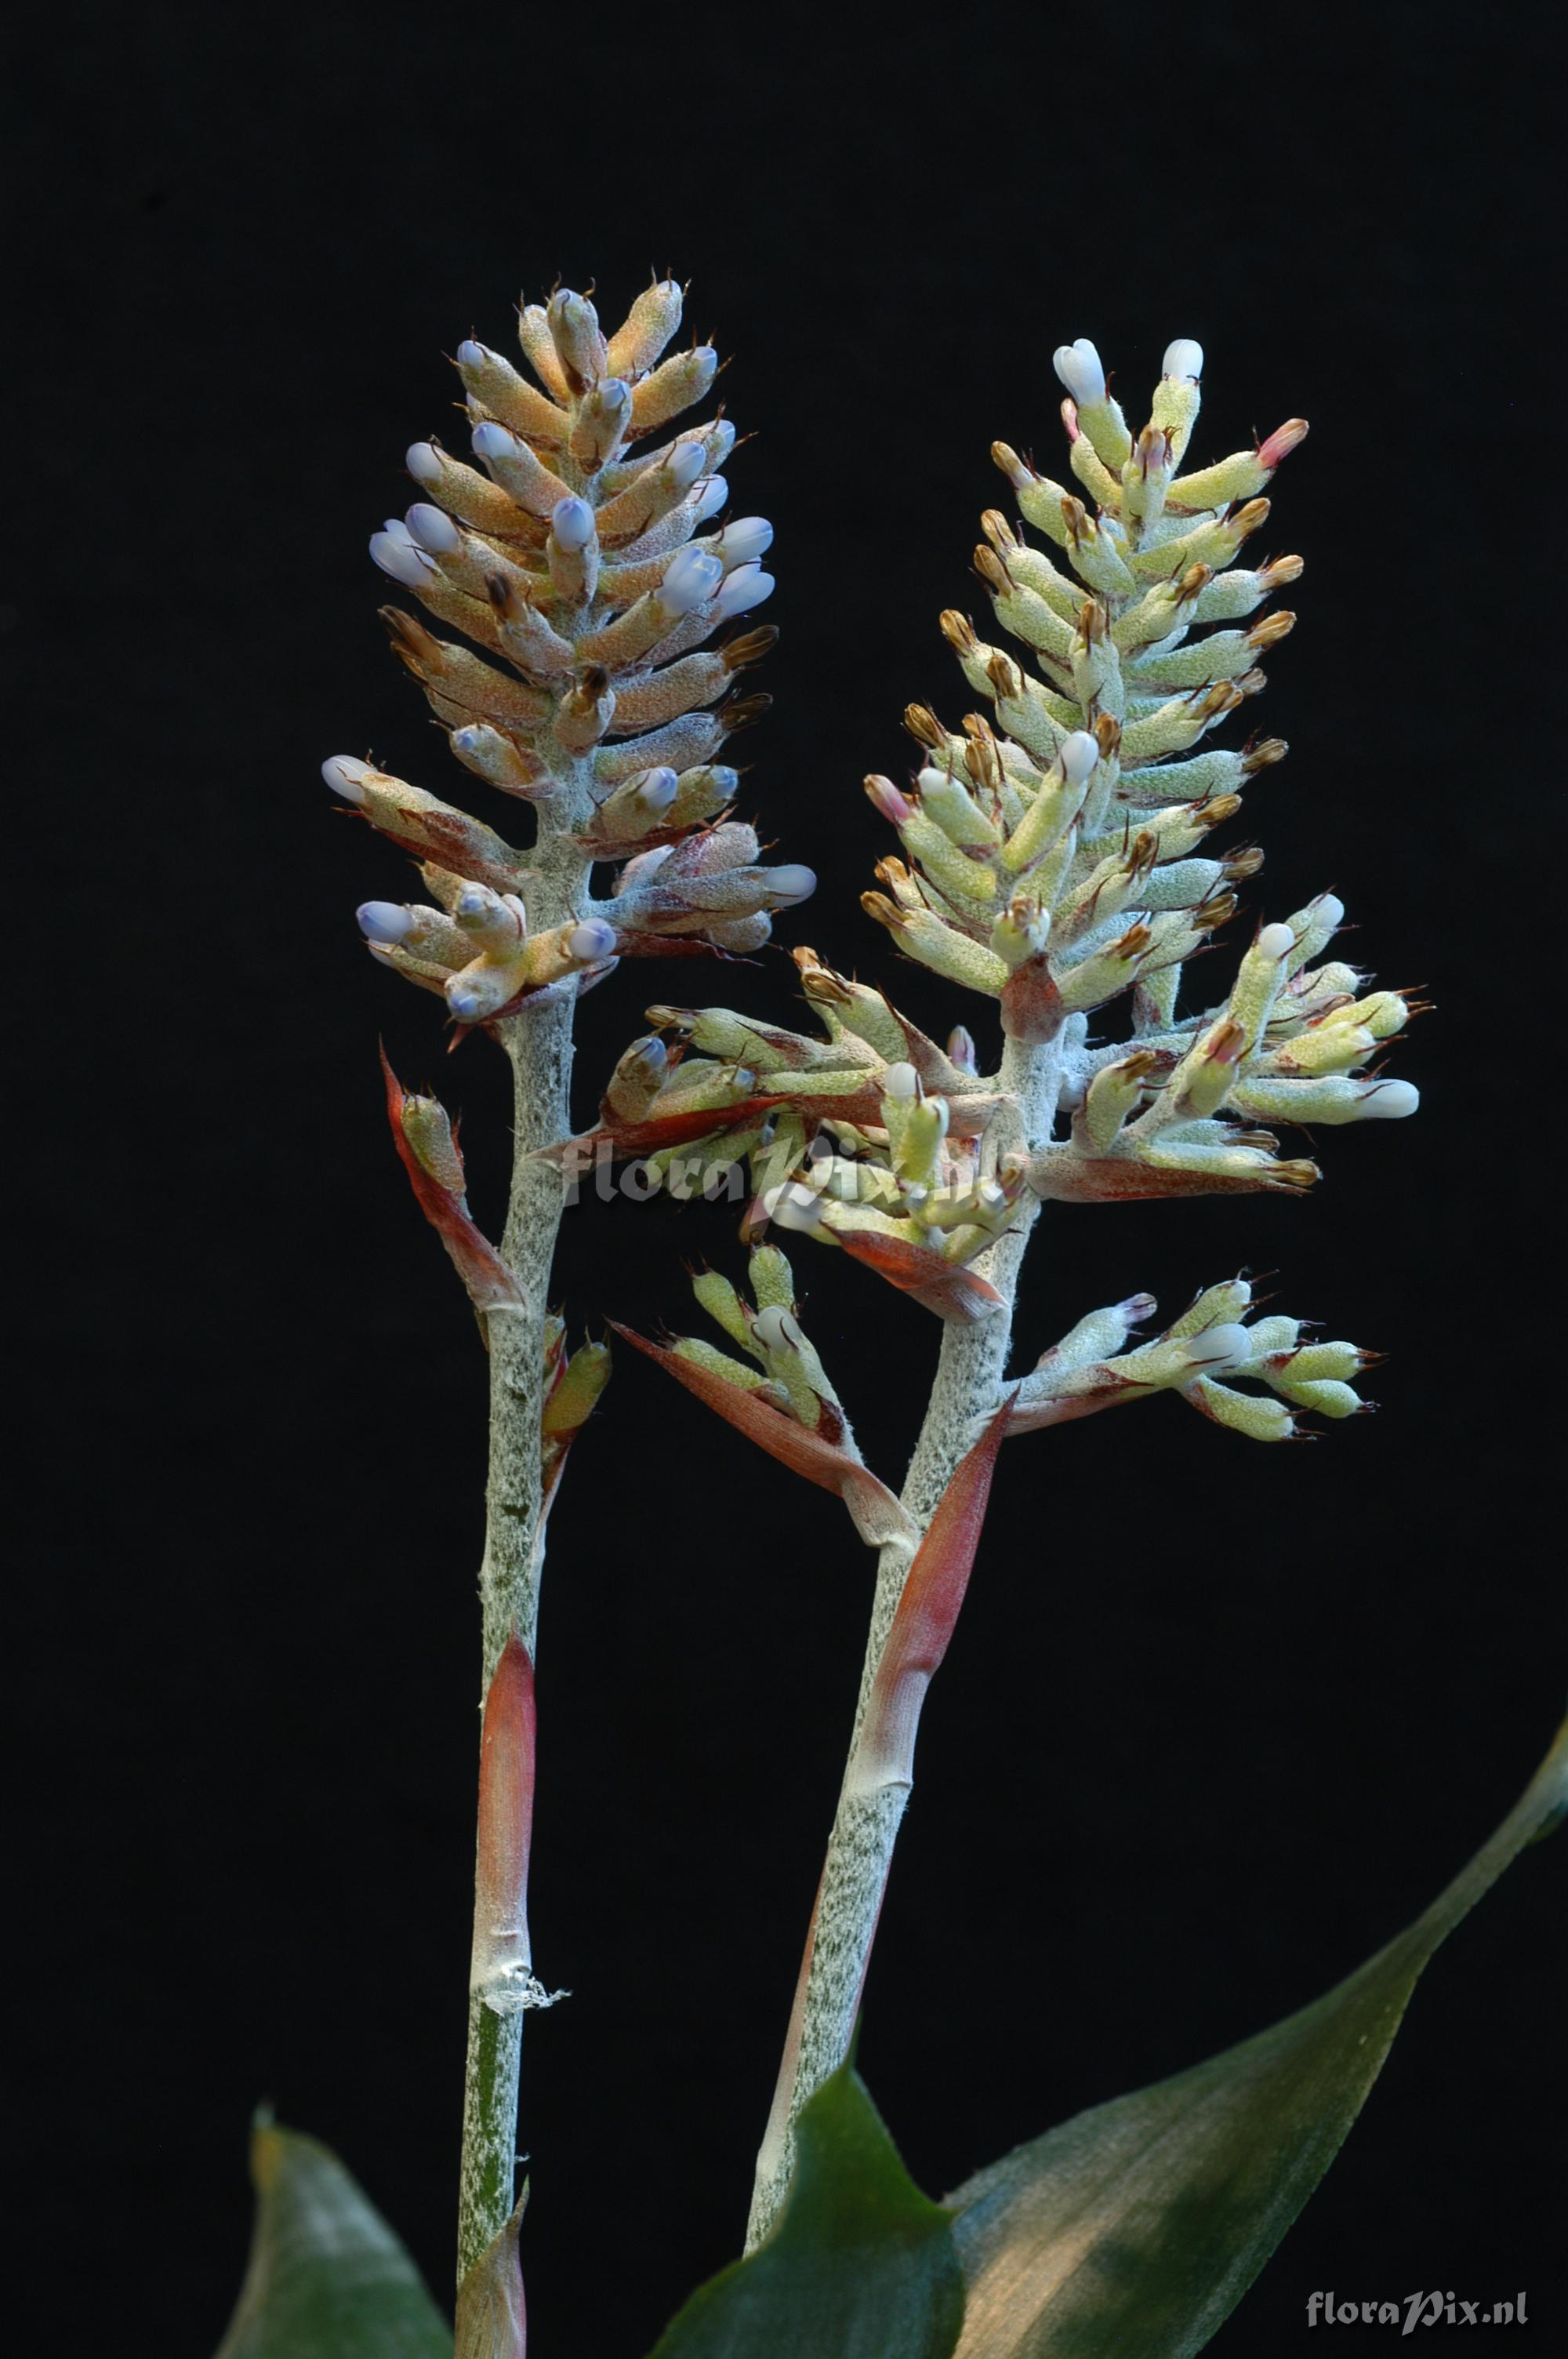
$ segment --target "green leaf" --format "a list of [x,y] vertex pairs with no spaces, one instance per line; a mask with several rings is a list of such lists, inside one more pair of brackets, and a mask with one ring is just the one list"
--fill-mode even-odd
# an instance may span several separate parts
[[949,2199],[970,2295],[957,2359],[1100,2359],[1109,2351],[1135,2351],[1141,2359],[1184,2359],[1207,2343],[1250,2284],[1327,2169],[1379,2071],[1417,1979],[1440,1943],[1525,1845],[1549,1831],[1568,1810],[1568,1723],[1509,1818],[1420,1919],[1335,1990],[1282,2023],[1181,2075],[1083,2114],[979,2173]]
[[451,2359],[452,2336],[400,2242],[337,2158],[317,2141],[262,2121],[254,2131],[251,2165],[259,2204],[248,2267],[237,2308],[215,2359]]
[[798,2118],[796,2171],[779,2223],[754,2254],[725,2269],[690,2298],[657,2345],[652,2359],[947,2359],[957,2342],[963,2312],[963,2283],[947,2212],[924,2196],[910,2179],[859,2076],[846,2065],[816,2093]]

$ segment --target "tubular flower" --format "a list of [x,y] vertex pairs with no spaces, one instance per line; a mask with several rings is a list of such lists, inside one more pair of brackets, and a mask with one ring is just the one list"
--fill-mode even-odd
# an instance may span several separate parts
[[[770,596],[772,527],[761,516],[722,521],[728,493],[721,469],[737,438],[721,413],[676,431],[675,420],[710,391],[719,361],[707,344],[665,356],[682,318],[681,289],[660,280],[639,298],[623,327],[607,338],[588,299],[565,289],[520,314],[524,369],[473,339],[457,348],[471,451],[456,458],[433,440],[414,444],[406,460],[419,497],[370,538],[371,558],[449,637],[397,606],[383,610],[396,654],[420,684],[462,766],[500,793],[540,809],[539,842],[529,851],[419,788],[346,756],[324,765],[326,781],[374,828],[420,861],[438,909],[368,902],[360,922],[380,961],[442,995],[460,1026],[490,1025],[559,986],[588,987],[620,956],[686,948],[743,955],[767,940],[773,915],[814,889],[809,869],[760,865],[751,831],[715,822],[732,800],[738,775],[716,760],[727,738],[765,710],[767,699],[741,694],[741,675],[767,653],[777,635],[767,626],[726,631]],[[609,904],[574,888],[569,922],[539,925],[540,869],[564,842],[579,861],[629,863]]]

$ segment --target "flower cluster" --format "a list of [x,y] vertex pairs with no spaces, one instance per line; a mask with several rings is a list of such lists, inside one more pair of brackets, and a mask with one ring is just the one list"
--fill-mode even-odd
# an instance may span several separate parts
[[[520,312],[520,343],[532,377],[477,341],[458,347],[475,466],[427,440],[406,453],[419,498],[371,538],[373,561],[467,645],[440,636],[402,609],[383,610],[396,652],[422,687],[460,763],[494,790],[536,807],[536,842],[520,850],[483,821],[372,764],[340,756],[323,766],[327,784],[420,864],[428,901],[364,903],[359,923],[375,956],[443,997],[459,1025],[492,1024],[566,981],[585,988],[622,955],[693,948],[742,954],[767,940],[773,912],[806,897],[815,883],[807,868],[761,866],[753,832],[723,820],[738,774],[716,759],[727,738],[757,716],[768,700],[741,693],[740,676],[773,644],[770,627],[742,630],[710,647],[714,633],[763,603],[774,583],[761,563],[773,535],[760,516],[721,521],[729,493],[720,470],[737,438],[723,414],[670,437],[671,422],[710,390],[719,362],[706,343],[663,357],[681,321],[682,291],[667,279],[647,288],[617,332],[606,338],[590,300],[567,289]],[[615,894],[600,902],[587,889],[589,863],[625,863]]]
[[[864,905],[914,960],[997,1003],[1005,1037],[1023,1046],[1052,1044],[1065,1134],[989,1158],[981,1140],[1002,1081],[981,1077],[967,1030],[942,1053],[877,994],[797,953],[805,990],[829,1033],[826,1043],[766,1029],[724,1009],[650,1011],[705,1054],[678,1067],[655,1037],[632,1051],[642,1093],[627,1149],[670,1156],[708,1125],[708,1155],[720,1165],[771,1151],[761,1212],[857,1253],[948,1319],[985,1315],[989,1288],[967,1266],[1008,1227],[1020,1195],[1085,1201],[1238,1190],[1301,1190],[1318,1176],[1314,1162],[1281,1156],[1270,1124],[1324,1125],[1410,1114],[1418,1093],[1375,1063],[1417,1005],[1326,952],[1346,912],[1333,893],[1256,930],[1224,1000],[1197,1013],[1177,1013],[1183,967],[1236,910],[1238,887],[1262,865],[1255,848],[1215,854],[1206,840],[1239,810],[1244,787],[1286,754],[1279,740],[1195,752],[1206,732],[1263,688],[1255,656],[1287,635],[1294,617],[1257,611],[1303,568],[1293,556],[1249,569],[1231,562],[1270,514],[1263,488],[1307,428],[1292,419],[1260,446],[1190,473],[1180,471],[1199,405],[1200,349],[1184,339],[1169,347],[1148,424],[1134,435],[1110,396],[1095,350],[1084,340],[1057,353],[1072,471],[1097,509],[999,443],[993,453],[1018,497],[1017,519],[989,512],[975,562],[999,621],[1030,648],[1033,669],[984,642],[963,615],[941,618],[968,685],[989,704],[951,731],[924,704],[904,715],[922,758],[911,780],[867,779],[871,802],[899,832],[904,858],[884,860]],[[1129,994],[1131,1041],[1091,1044],[1089,1020]]]
[[1021,1432],[1065,1422],[1171,1390],[1217,1423],[1260,1441],[1308,1438],[1297,1426],[1298,1413],[1314,1412],[1336,1420],[1370,1408],[1354,1391],[1351,1378],[1383,1356],[1344,1342],[1303,1342],[1303,1322],[1281,1315],[1241,1323],[1253,1306],[1252,1288],[1242,1277],[1206,1289],[1153,1343],[1124,1350],[1134,1326],[1154,1315],[1154,1299],[1143,1294],[1087,1315],[1049,1351],[1017,1387],[1008,1430]]
[[801,1324],[792,1268],[783,1252],[770,1245],[752,1249],[748,1271],[754,1303],[747,1303],[727,1278],[710,1269],[695,1276],[692,1288],[701,1307],[746,1357],[742,1360],[698,1337],[680,1337],[670,1346],[657,1345],[621,1326],[615,1330],[763,1451],[806,1478],[842,1497],[862,1538],[872,1547],[914,1537],[911,1521],[889,1488],[864,1465],[843,1407]]

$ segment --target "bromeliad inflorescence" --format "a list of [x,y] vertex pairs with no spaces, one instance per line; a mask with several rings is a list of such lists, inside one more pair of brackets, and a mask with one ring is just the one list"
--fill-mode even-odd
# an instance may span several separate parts
[[[1072,489],[996,443],[1012,508],[987,511],[973,565],[1011,654],[954,610],[940,624],[976,707],[953,726],[922,703],[904,715],[918,756],[905,782],[873,775],[865,790],[900,840],[862,904],[898,951],[969,996],[945,1045],[807,948],[792,953],[815,1028],[792,1030],[725,1006],[657,1005],[606,1080],[593,1123],[574,1132],[568,1101],[573,1006],[625,955],[752,955],[815,880],[800,864],[765,865],[719,753],[763,703],[741,685],[775,636],[743,620],[769,593],[767,523],[725,520],[729,421],[669,429],[713,385],[711,346],[665,354],[682,316],[680,289],[660,280],[608,338],[589,299],[562,290],[518,321],[528,375],[476,341],[457,351],[476,466],[425,441],[406,454],[419,498],[372,538],[373,559],[453,639],[389,608],[391,637],[468,771],[535,820],[529,844],[363,760],[334,757],[327,782],[419,868],[427,898],[366,901],[358,921],[378,962],[443,999],[453,1027],[496,1039],[516,1075],[516,1150],[505,1235],[492,1245],[474,1223],[455,1133],[439,1103],[385,1079],[397,1150],[471,1298],[490,1354],[492,1432],[483,1593],[486,1714],[460,2255],[466,2298],[517,2317],[514,2158],[521,2015],[546,1996],[534,1977],[524,1895],[533,1783],[533,1652],[546,1516],[610,1366],[601,1343],[572,1352],[547,1305],[554,1242],[573,1157],[633,1158],[666,1189],[741,1196],[751,1299],[713,1269],[694,1288],[722,1338],[627,1339],[769,1455],[839,1496],[880,1560],[860,1703],[753,2196],[751,2243],[767,2235],[790,2184],[800,2112],[846,2058],[912,1767],[919,1706],[961,1603],[1002,1440],[1171,1392],[1217,1423],[1268,1441],[1359,1408],[1353,1381],[1374,1355],[1259,1309],[1245,1277],[1211,1286],[1156,1337],[1146,1294],[1087,1313],[1019,1378],[1007,1374],[1018,1273],[1044,1204],[1308,1189],[1316,1164],[1281,1152],[1277,1129],[1407,1115],[1417,1094],[1381,1063],[1413,1006],[1334,953],[1344,907],[1332,892],[1253,927],[1224,989],[1183,1007],[1185,970],[1237,910],[1262,855],[1215,842],[1284,745],[1206,742],[1264,687],[1259,659],[1294,623],[1268,602],[1303,572],[1299,558],[1240,562],[1269,515],[1268,484],[1307,427],[1292,419],[1256,448],[1184,473],[1203,363],[1195,343],[1171,344],[1146,424],[1132,431],[1086,340],[1057,351]],[[777,1231],[847,1254],[940,1321],[938,1372],[902,1493],[864,1464],[848,1411],[811,1342]],[[977,1047],[978,999],[993,1005],[1001,1043],[993,1070]],[[1118,1002],[1130,1015],[1125,1038],[1100,1037]]]
[[[1270,516],[1267,484],[1308,429],[1292,419],[1257,448],[1191,473],[1181,471],[1199,408],[1202,352],[1186,339],[1170,345],[1145,426],[1130,429],[1089,342],[1057,351],[1073,491],[999,442],[992,453],[1014,496],[1015,514],[988,510],[973,561],[998,625],[1029,651],[1021,659],[950,610],[940,627],[979,707],[951,726],[923,704],[904,715],[919,757],[907,782],[873,775],[865,789],[901,841],[862,903],[903,954],[997,1008],[1003,1052],[987,1073],[966,1022],[939,1048],[878,991],[795,952],[820,1036],[779,1031],[725,1008],[651,1008],[634,1125],[622,1128],[607,1097],[600,1137],[712,1174],[745,1162],[752,1240],[773,1225],[844,1250],[946,1322],[936,1386],[901,1504],[918,1535],[1002,1403],[1016,1434],[1171,1391],[1234,1432],[1266,1441],[1298,1437],[1303,1411],[1341,1418],[1362,1406],[1350,1381],[1372,1356],[1346,1343],[1303,1343],[1300,1322],[1275,1315],[1245,1324],[1253,1299],[1244,1278],[1210,1288],[1153,1342],[1133,1337],[1156,1307],[1143,1296],[1085,1317],[1010,1391],[1003,1386],[1014,1295],[1024,1244],[1042,1204],[1309,1189],[1316,1163],[1281,1152],[1276,1129],[1406,1116],[1418,1094],[1379,1062],[1412,1008],[1332,952],[1344,905],[1326,891],[1286,918],[1257,923],[1223,997],[1183,1010],[1184,969],[1236,912],[1262,854],[1214,846],[1250,785],[1286,754],[1276,738],[1218,748],[1203,741],[1264,688],[1259,657],[1288,636],[1295,617],[1264,605],[1303,571],[1295,556],[1251,567],[1236,561]],[[789,2180],[792,2123],[846,2054],[903,1799],[871,1829],[848,1781],[828,1854],[752,2212],[752,2243],[769,2229]],[[910,1563],[908,1533],[886,1535],[860,1712],[869,1712]],[[1094,1038],[1116,1002],[1130,1006],[1129,1038]],[[709,1385],[710,1404],[742,1422]]]

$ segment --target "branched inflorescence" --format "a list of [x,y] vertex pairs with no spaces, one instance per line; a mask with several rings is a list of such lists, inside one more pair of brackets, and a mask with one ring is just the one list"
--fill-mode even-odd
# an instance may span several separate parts
[[[1017,495],[1018,517],[989,510],[974,562],[1000,623],[1030,648],[1033,668],[989,643],[956,611],[941,619],[968,685],[988,703],[951,731],[925,705],[905,714],[922,760],[907,785],[872,776],[866,790],[902,839],[863,904],[913,960],[996,1003],[1008,1040],[1053,1047],[1065,1132],[997,1152],[990,1117],[1003,1099],[1001,1077],[982,1074],[967,1028],[939,1049],[875,991],[795,953],[826,1039],[778,1031],[723,1009],[650,1009],[660,1032],[634,1047],[602,1110],[603,1136],[643,1149],[662,1133],[688,1143],[701,1106],[725,1110],[687,1166],[701,1177],[749,1157],[754,1234],[766,1219],[847,1249],[950,1321],[992,1316],[998,1291],[972,1266],[1017,1220],[1021,1198],[1091,1201],[1310,1187],[1317,1165],[1281,1155],[1270,1124],[1325,1125],[1411,1113],[1417,1093],[1372,1063],[1406,1022],[1411,1003],[1326,953],[1345,910],[1332,893],[1256,929],[1225,999],[1195,1013],[1177,1011],[1183,965],[1237,909],[1237,887],[1262,864],[1256,849],[1215,853],[1208,839],[1239,810],[1243,788],[1287,751],[1278,739],[1195,751],[1211,729],[1263,689],[1257,655],[1288,635],[1294,616],[1259,609],[1303,569],[1293,556],[1249,569],[1232,562],[1271,511],[1263,488],[1307,428],[1292,419],[1258,447],[1187,475],[1179,472],[1198,408],[1199,348],[1173,343],[1147,425],[1135,437],[1108,392],[1097,353],[1085,341],[1057,352],[1074,493],[999,442],[992,454]],[[1239,1286],[1213,1294],[1159,1345],[1119,1359],[1115,1379],[1090,1373],[1125,1343],[1133,1311],[1098,1313],[1054,1349],[1020,1390],[1015,1430],[1176,1384],[1210,1414],[1263,1439],[1294,1430],[1289,1405],[1345,1413],[1349,1347],[1317,1345],[1294,1390],[1284,1380],[1285,1321],[1269,1321],[1267,1348],[1236,1344]],[[1238,1353],[1227,1370],[1275,1386],[1274,1399],[1246,1397],[1179,1360],[1195,1324],[1217,1324]],[[1131,1040],[1092,1044],[1089,1018],[1130,994]],[[615,1096],[633,1070],[646,1077],[629,1127]],[[662,1034],[700,1052],[654,1063]]]
[[[989,1072],[963,1024],[940,1046],[874,989],[800,948],[793,955],[817,1030],[799,1033],[725,1007],[656,1006],[607,1081],[594,1124],[574,1137],[568,1110],[571,1006],[624,954],[750,954],[815,882],[806,867],[762,865],[752,829],[727,816],[738,777],[716,757],[761,702],[738,685],[774,636],[754,627],[708,642],[768,595],[765,522],[718,523],[733,432],[721,416],[669,438],[665,429],[712,385],[709,346],[661,358],[680,321],[680,291],[659,281],[607,340],[587,299],[564,291],[520,314],[531,380],[477,342],[459,349],[477,469],[425,442],[407,453],[422,497],[371,542],[375,560],[468,647],[389,609],[393,640],[467,768],[537,815],[528,848],[410,784],[343,756],[326,765],[328,782],[420,864],[428,901],[365,903],[359,919],[373,954],[503,1046],[516,1072],[516,1158],[505,1237],[493,1246],[473,1223],[454,1134],[440,1105],[385,1077],[395,1136],[416,1194],[465,1282],[491,1350],[492,1440],[484,1569],[486,1710],[460,2257],[470,2284],[509,2251],[520,2015],[547,1995],[534,1977],[524,1908],[533,1758],[533,1644],[545,1520],[569,1448],[609,1375],[603,1344],[572,1353],[544,1304],[571,1157],[633,1158],[673,1192],[743,1192],[752,1300],[710,1270],[695,1290],[726,1341],[627,1339],[773,1457],[839,1496],[880,1561],[860,1702],[752,2201],[752,2243],[767,2234],[788,2189],[799,2112],[847,2055],[912,1768],[918,1709],[961,1604],[1002,1439],[1173,1391],[1211,1419],[1259,1440],[1292,1439],[1304,1412],[1347,1417],[1368,1353],[1257,1309],[1245,1277],[1209,1287],[1152,1342],[1136,1336],[1156,1306],[1143,1294],[1085,1316],[1019,1380],[1006,1376],[1014,1294],[1026,1244],[1044,1204],[1308,1189],[1316,1164],[1281,1154],[1274,1128],[1407,1115],[1417,1093],[1378,1062],[1413,1007],[1332,953],[1345,909],[1331,892],[1254,929],[1222,998],[1184,1013],[1183,970],[1230,916],[1262,855],[1211,844],[1283,744],[1204,745],[1264,686],[1258,660],[1294,623],[1266,602],[1302,573],[1300,559],[1237,562],[1270,513],[1265,487],[1307,427],[1292,419],[1257,448],[1184,473],[1203,357],[1189,341],[1170,346],[1146,426],[1131,431],[1087,341],[1057,351],[1073,491],[997,443],[1017,513],[987,512],[974,567],[1021,660],[950,611],[941,628],[980,708],[951,728],[923,704],[904,715],[920,756],[905,784],[872,776],[866,791],[901,841],[862,903],[903,953],[998,1009],[1002,1054]],[[937,1375],[903,1492],[872,1473],[802,1320],[793,1271],[769,1230],[794,1232],[860,1260],[943,1322]],[[1130,1005],[1130,1038],[1090,1038],[1116,1000]],[[590,890],[595,864],[618,870],[608,896]]]
[[[1013,1297],[1026,1240],[1043,1204],[1308,1189],[1316,1164],[1281,1154],[1272,1125],[1324,1125],[1412,1113],[1417,1093],[1377,1062],[1412,1009],[1330,951],[1344,906],[1326,891],[1284,919],[1257,924],[1223,999],[1183,1012],[1182,971],[1230,917],[1262,854],[1212,848],[1250,782],[1286,753],[1273,738],[1223,750],[1202,742],[1265,685],[1257,658],[1292,629],[1292,614],[1261,609],[1303,570],[1294,556],[1251,567],[1236,562],[1270,512],[1266,485],[1308,429],[1293,419],[1255,449],[1184,473],[1203,357],[1190,341],[1170,346],[1147,425],[1131,431],[1087,341],[1058,351],[1073,491],[999,442],[992,451],[1018,512],[988,511],[974,563],[999,624],[1029,650],[1022,661],[950,611],[941,627],[979,709],[951,728],[923,704],[905,713],[920,758],[907,784],[873,775],[866,790],[902,842],[862,903],[906,956],[998,1007],[1003,1055],[988,1073],[964,1025],[939,1047],[876,990],[794,953],[821,1036],[781,1030],[725,1008],[658,1008],[611,1081],[592,1138],[598,1148],[650,1158],[673,1186],[747,1168],[752,1243],[774,1225],[844,1250],[937,1315],[946,1329],[932,1401],[900,1500],[866,1471],[769,1245],[753,1312],[710,1276],[697,1294],[747,1359],[689,1337],[659,1351],[670,1372],[772,1454],[839,1494],[881,1560],[854,1740],[809,1935],[773,2114],[759,2158],[750,2236],[766,2234],[786,2191],[799,2110],[847,2053],[909,1777],[913,1721],[894,1775],[868,1782],[855,1767],[887,1701],[900,1615],[951,1501],[996,1440],[1173,1391],[1214,1421],[1258,1440],[1294,1438],[1303,1411],[1342,1418],[1363,1407],[1351,1381],[1374,1355],[1255,1309],[1245,1277],[1208,1288],[1153,1342],[1134,1336],[1156,1305],[1142,1295],[1086,1316],[1010,1388],[1005,1377]],[[1114,1001],[1130,1002],[1130,1038],[1098,1042],[1089,1032]]]

